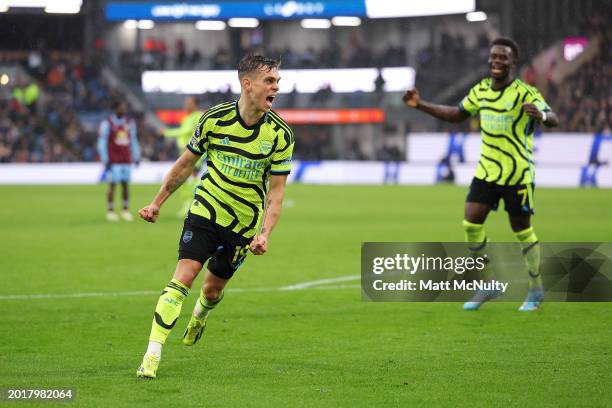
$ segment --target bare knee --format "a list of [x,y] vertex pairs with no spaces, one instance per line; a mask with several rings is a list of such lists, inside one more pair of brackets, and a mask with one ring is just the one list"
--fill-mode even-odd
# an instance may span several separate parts
[[219,298],[222,294],[224,288],[228,281],[229,280],[218,277],[208,270],[207,269],[202,289],[205,297],[209,300],[213,301]]
[[181,259],[178,263],[173,277],[181,282],[185,285],[191,289],[193,282],[198,275],[202,267],[201,263],[197,261],[188,259]]
[[484,224],[489,213],[492,208],[487,204],[472,202],[466,202],[464,209],[464,219],[469,222],[477,224]]
[[223,287],[220,287],[211,282],[205,282],[203,286],[203,289],[204,295],[207,299],[212,301],[218,299],[220,296],[223,289]]
[[515,232],[523,231],[531,226],[530,221],[530,216],[524,215],[526,216],[510,216],[509,219],[512,230]]

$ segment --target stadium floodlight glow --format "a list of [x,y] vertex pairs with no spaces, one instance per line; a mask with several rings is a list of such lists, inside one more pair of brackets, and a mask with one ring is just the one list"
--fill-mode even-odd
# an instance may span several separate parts
[[327,29],[331,27],[331,23],[330,20],[326,19],[304,19],[302,20],[301,21],[301,27],[307,29]]
[[258,27],[259,23],[259,20],[255,18],[231,18],[228,20],[228,24],[230,27],[239,28],[253,28]]
[[485,12],[481,11],[473,11],[475,12],[470,12],[466,14],[466,20],[469,22],[475,22],[486,21],[487,19],[487,15]]
[[123,27],[127,29],[137,29],[138,27],[138,21],[134,20],[127,20],[123,23]]
[[154,22],[151,20],[139,20],[137,24],[138,29],[144,30],[151,29],[154,27]]
[[359,17],[345,16],[335,16],[337,17],[333,17],[331,21],[334,26],[360,26],[361,24],[361,20]]
[[[69,13],[77,8],[79,11],[82,4],[82,0],[64,0],[60,1],[56,0],[0,0],[0,9],[13,7],[20,8],[44,8],[47,13],[62,12]],[[54,10],[62,10],[64,9],[69,11],[53,11]],[[47,9],[52,10],[52,11],[47,11]]]
[[60,5],[50,5],[44,8],[45,13],[54,14],[78,14],[80,11],[80,6],[72,7],[74,6],[64,5]]
[[200,20],[195,23],[195,28],[198,30],[206,30],[221,31],[225,29],[227,24],[223,21],[213,20]]
[[5,3],[0,3],[0,12],[7,12],[9,10],[9,6]]
[[10,80],[10,77],[6,74],[5,73],[0,76],[0,85],[4,86],[8,84]]
[[[312,69],[282,70],[282,78],[280,93],[289,93],[295,87],[299,93],[314,93],[329,85],[334,93],[375,92],[375,81],[379,73],[378,68],[352,68],[350,69]],[[164,93],[197,94],[209,92],[224,92],[228,86],[234,94],[240,94],[241,88],[235,70],[209,70],[205,71],[145,71],[142,75],[142,90],[146,93]],[[408,67],[386,67],[379,70],[385,82],[384,91],[389,92],[401,92],[414,87],[415,69]]]
[[425,16],[466,13],[475,10],[475,0],[437,0],[415,1],[381,0],[365,0],[367,18],[383,18],[406,17]]
[[44,12],[52,14],[78,14],[80,11],[82,3],[82,0],[68,0],[66,1],[47,1],[45,7]]
[[566,61],[572,61],[585,50],[589,43],[588,38],[584,37],[569,37],[564,39],[563,44],[563,55]]
[[33,8],[44,8],[51,2],[47,0],[9,0],[0,2],[8,7]]

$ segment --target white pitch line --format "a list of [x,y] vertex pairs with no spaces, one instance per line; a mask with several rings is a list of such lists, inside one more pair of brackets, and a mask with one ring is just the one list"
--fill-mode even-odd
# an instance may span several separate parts
[[[228,292],[242,293],[255,292],[265,292],[286,291],[316,289],[321,290],[346,289],[355,289],[361,287],[358,285],[327,285],[325,284],[347,281],[357,280],[360,276],[357,275],[353,276],[348,276],[305,282],[288,286],[273,288],[227,288]],[[64,299],[79,298],[102,297],[144,296],[149,296],[159,294],[160,290],[155,291],[137,291],[115,292],[89,292],[77,293],[53,294],[0,295],[0,301],[5,300],[22,300],[45,299]]]
[[292,285],[282,287],[278,290],[301,290],[317,286],[325,285],[331,283],[343,282],[350,281],[359,280],[361,275],[352,275],[350,276],[344,276],[333,278],[324,279],[312,281],[304,282]]
[[0,295],[0,300],[13,300],[36,299],[62,299],[75,298],[98,297],[132,296],[140,296],[158,294],[162,291],[129,291],[127,292],[91,292],[77,293],[55,294],[41,294],[19,295]]

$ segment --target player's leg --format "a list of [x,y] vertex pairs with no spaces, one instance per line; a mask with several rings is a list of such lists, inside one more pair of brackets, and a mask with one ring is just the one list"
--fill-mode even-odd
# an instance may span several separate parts
[[126,221],[132,221],[133,217],[129,211],[129,184],[131,176],[131,169],[130,165],[122,165],[121,183],[122,189],[122,208],[121,217]]
[[172,279],[163,290],[156,305],[149,341],[149,345],[141,366],[136,373],[140,377],[155,378],[161,355],[161,349],[177,320],[181,311],[183,302],[204,264],[218,246],[220,241],[215,234],[214,228],[207,224],[202,226],[194,225],[191,218],[186,218],[179,243],[179,260]]
[[150,338],[150,340],[163,345],[170,332],[174,326],[181,310],[183,302],[189,291],[195,279],[202,268],[202,263],[191,259],[182,259],[178,261],[176,269],[172,279],[163,290],[158,300],[155,311]]
[[486,235],[484,231],[484,223],[491,209],[489,204],[474,202],[466,202],[464,210],[464,220],[463,224],[465,233],[465,238],[466,242],[470,243],[470,249],[474,251],[478,250],[478,248],[486,243]]
[[517,239],[521,244],[523,257],[529,273],[529,289],[542,289],[543,285],[540,273],[540,253],[539,242],[533,228],[530,224],[530,215],[510,215],[509,218],[512,229]]
[[209,313],[223,300],[224,294],[224,289],[230,279],[224,279],[217,276],[207,269],[199,297],[196,302],[191,318],[185,330],[183,337],[183,343],[190,346],[196,343],[201,337],[205,329]]
[[522,252],[529,276],[529,288],[527,297],[519,310],[524,311],[530,311],[537,310],[543,300],[544,294],[543,286],[540,271],[540,251],[538,239],[531,224],[531,214],[533,214],[533,185],[523,185],[509,189],[505,194],[504,200],[509,216],[509,221],[512,229],[517,239],[521,243]]
[[185,331],[183,341],[184,345],[193,345],[200,339],[205,328],[209,313],[223,300],[224,294],[224,289],[228,282],[244,260],[248,252],[248,240],[233,234],[234,236],[225,241],[223,247],[219,249],[211,259],[208,266],[201,291],[198,299],[194,308],[192,316]]
[[[115,174],[111,174],[110,178],[111,177],[108,187],[106,198],[107,198],[107,210],[106,219],[109,221],[118,221],[119,217],[115,210],[114,206],[114,202],[115,182],[114,175]],[[112,173],[112,166],[111,168],[111,173]]]
[[155,378],[157,369],[161,358],[162,348],[167,338],[174,326],[180,314],[183,302],[186,297],[193,282],[202,268],[202,263],[191,259],[181,259],[178,263],[173,277],[162,291],[156,306],[150,334],[148,347],[141,365],[137,371],[137,376],[148,378]]
[[207,269],[201,291],[199,300],[196,304],[193,314],[196,317],[201,319],[206,317],[210,311],[216,307],[216,305],[220,303],[224,295],[224,289],[229,281],[229,279],[220,278]]
[[[483,256],[485,252],[488,240],[484,228],[484,224],[488,215],[492,209],[496,209],[499,201],[499,193],[496,186],[478,179],[474,179],[471,184],[465,204],[463,225],[465,234],[465,240],[473,257]],[[478,291],[468,302],[464,303],[464,310],[478,310],[483,303],[496,297],[498,293],[494,291]],[[487,267],[482,276],[488,280],[490,272]]]

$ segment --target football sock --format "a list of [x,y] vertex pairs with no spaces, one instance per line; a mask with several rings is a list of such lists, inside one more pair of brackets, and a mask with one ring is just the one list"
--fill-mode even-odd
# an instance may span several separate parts
[[472,251],[480,251],[481,245],[483,250],[487,240],[483,224],[478,224],[469,222],[464,219],[463,225],[465,232],[465,238],[468,243],[478,245],[468,245]]
[[533,288],[539,288],[543,287],[540,272],[540,251],[538,239],[534,232],[533,227],[526,228],[527,229],[514,233],[521,244],[523,256],[528,269],[529,277],[530,277],[529,284],[530,289]]
[[149,341],[148,347],[146,353],[147,354],[152,354],[158,356],[156,357],[161,357],[162,348],[162,344],[156,341]]
[[180,314],[183,301],[188,294],[188,289],[183,283],[176,279],[172,279],[163,290],[156,305],[149,341],[159,343],[163,345],[170,332],[174,326]]
[[[465,235],[465,239],[472,256],[483,256],[485,251],[488,240],[485,233],[483,224],[472,223],[464,219],[463,224]],[[491,272],[488,266],[482,271],[482,277],[486,279],[491,279]]]
[[222,291],[219,297],[213,301],[206,298],[202,290],[201,289],[200,295],[197,301],[193,312],[193,316],[199,319],[202,319],[206,317],[210,311],[214,309],[223,299],[224,295],[224,291]]

